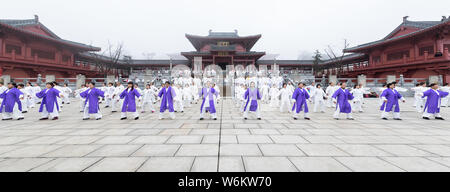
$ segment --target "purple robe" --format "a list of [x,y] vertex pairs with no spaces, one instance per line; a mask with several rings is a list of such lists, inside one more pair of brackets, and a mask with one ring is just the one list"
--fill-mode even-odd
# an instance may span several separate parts
[[380,108],[381,111],[390,112],[391,112],[395,104],[395,107],[394,112],[398,113],[399,111],[400,113],[400,109],[398,100],[402,98],[402,96],[398,91],[394,89],[395,90],[389,89],[385,89],[380,96],[381,97],[385,97],[387,100],[387,102],[384,102],[382,106]]
[[130,89],[126,88],[120,95],[120,99],[124,99],[122,108],[122,112],[136,112],[136,105],[135,98],[141,96],[139,92],[135,89],[128,91]]
[[[166,110],[167,110],[168,108],[169,112],[174,112],[173,101],[173,99],[176,95],[174,90],[170,87],[166,88],[164,87],[159,93],[158,95],[161,99],[160,112],[162,113]],[[166,90],[167,88],[167,92]]]
[[244,99],[247,99],[246,106],[245,104],[244,111],[248,110],[247,109],[247,107],[249,104],[250,102],[250,107],[249,111],[253,111],[253,112],[257,110],[258,106],[258,104],[257,100],[260,100],[261,98],[261,96],[258,89],[256,88],[255,87],[252,91],[251,88],[248,88],[246,92],[245,91]]
[[53,88],[49,88],[51,89],[45,89],[35,95],[39,98],[43,98],[42,99],[40,107],[39,112],[43,112],[43,109],[44,105],[45,105],[47,112],[52,113],[54,109],[55,103],[58,111],[59,109],[59,107],[57,101],[57,97],[60,97],[60,93],[57,89]]
[[[216,113],[214,98],[214,96],[218,96],[218,92],[216,92],[214,88],[206,88],[202,88],[201,92],[199,94],[200,97],[204,99],[203,100],[201,106],[200,112],[202,112],[205,102],[209,102],[209,108],[206,108],[206,112],[215,113]],[[209,101],[206,101],[206,97],[208,96],[209,97]],[[209,89],[209,91],[207,90]]]
[[12,113],[16,102],[18,104],[18,108],[21,112],[22,111],[22,107],[21,102],[19,98],[20,95],[24,95],[23,94],[20,90],[16,88],[12,88],[12,89],[7,90],[0,94],[0,98],[4,99],[3,100],[0,107],[0,113],[4,112],[3,111],[3,106],[5,111],[5,112]]
[[[440,113],[441,99],[442,98],[448,96],[449,94],[448,92],[444,92],[439,90],[428,89],[430,90],[425,91],[423,94],[422,98],[427,97],[427,100],[425,104],[424,111],[425,112],[432,114]],[[438,93],[435,92],[437,91]]]
[[303,105],[304,107],[304,112],[307,113],[309,112],[307,104],[307,99],[311,98],[310,97],[310,96],[306,90],[307,89],[303,89],[297,88],[294,92],[292,98],[296,100],[296,102],[294,106],[296,109],[296,113],[298,113],[303,110]]
[[352,111],[351,105],[348,101],[353,99],[354,98],[353,95],[348,91],[350,90],[344,90],[341,88],[340,88],[333,94],[332,98],[336,99],[337,101],[336,109],[339,107],[341,113],[351,113]]
[[91,89],[89,89],[81,93],[80,94],[81,97],[86,99],[85,103],[86,105],[89,101],[89,113],[92,114],[98,113],[99,109],[99,97],[103,97],[104,99],[104,92],[99,89],[95,88]]

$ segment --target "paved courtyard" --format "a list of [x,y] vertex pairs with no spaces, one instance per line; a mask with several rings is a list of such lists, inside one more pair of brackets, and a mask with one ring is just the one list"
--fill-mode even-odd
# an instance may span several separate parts
[[412,106],[412,99],[408,98],[407,103],[402,105],[402,121],[380,120],[377,105],[377,99],[366,99],[365,113],[354,114],[355,121],[341,120],[337,121],[332,119],[332,109],[327,109],[327,113],[311,113],[311,121],[302,120],[294,121],[289,114],[281,114],[276,107],[263,106],[263,119],[259,121],[252,118],[244,120],[231,100],[225,100],[218,105],[218,121],[209,120],[199,121],[199,105],[186,109],[185,113],[177,113],[176,120],[157,120],[158,114],[141,114],[141,119],[120,121],[120,113],[111,114],[110,109],[103,109],[104,116],[102,120],[82,121],[77,102],[64,106],[59,121],[38,121],[39,115],[36,108],[26,114],[24,121],[0,121],[0,171],[95,171],[136,171],[140,172],[177,171],[187,172],[192,171],[222,172],[235,171],[241,172],[274,171],[291,172],[308,171],[450,171],[450,108],[443,108],[443,117],[449,119],[445,121],[424,121]]

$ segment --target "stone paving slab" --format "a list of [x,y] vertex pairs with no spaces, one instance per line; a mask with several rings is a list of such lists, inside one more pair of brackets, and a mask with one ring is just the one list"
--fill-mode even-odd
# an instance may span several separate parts
[[37,172],[74,171],[149,171],[154,172],[175,171],[192,172],[269,171],[335,172],[358,171],[450,171],[450,108],[441,108],[445,121],[432,120],[428,121],[422,120],[412,107],[413,99],[407,97],[407,102],[401,105],[403,121],[379,120],[378,99],[365,99],[364,113],[354,113],[355,121],[341,120],[337,121],[332,118],[333,108],[327,108],[325,113],[310,113],[311,121],[301,119],[293,120],[290,113],[280,113],[278,108],[262,105],[262,120],[257,120],[252,113],[248,120],[244,120],[241,114],[229,98],[223,100],[217,105],[218,120],[199,120],[199,104],[185,108],[185,113],[176,113],[177,118],[158,120],[158,113],[141,113],[139,121],[128,119],[124,121],[119,120],[121,113],[111,113],[109,109],[102,109],[104,117],[98,121],[93,120],[82,121],[82,113],[78,113],[79,101],[74,99],[71,105],[65,105],[58,121],[39,121],[39,115],[36,108],[25,114],[25,121],[0,121],[0,171],[33,171]]

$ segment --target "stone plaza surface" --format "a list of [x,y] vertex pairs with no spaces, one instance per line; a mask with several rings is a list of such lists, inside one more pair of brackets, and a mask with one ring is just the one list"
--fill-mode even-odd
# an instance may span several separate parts
[[291,172],[341,172],[354,171],[358,172],[373,171],[450,171],[450,112],[450,108],[442,108],[442,115],[449,120],[441,121],[435,120],[427,121],[422,119],[412,106],[413,98],[408,98],[406,103],[401,105],[403,121],[381,120],[377,105],[379,99],[366,99],[365,113],[354,113],[355,121],[343,120],[336,121],[332,117],[333,109],[328,108],[326,113],[310,113],[311,121],[292,119],[289,113],[280,113],[278,108],[272,108],[268,105],[263,106],[263,120],[256,120],[251,113],[249,120],[244,120],[231,100],[222,100],[218,106],[218,120],[199,120],[199,105],[194,105],[183,113],[177,113],[175,120],[164,119],[158,120],[158,113],[146,113],[141,115],[139,120],[120,120],[120,113],[111,113],[109,108],[103,110],[103,120],[82,121],[82,115],[79,111],[79,103],[75,98],[73,103],[64,107],[58,121],[39,121],[39,115],[36,108],[25,114],[25,121],[0,121],[0,171],[41,172],[49,171],[94,172],[106,171],[145,172],[167,172],[171,171],[192,172],[202,171],[211,172],[258,172],[262,171]]

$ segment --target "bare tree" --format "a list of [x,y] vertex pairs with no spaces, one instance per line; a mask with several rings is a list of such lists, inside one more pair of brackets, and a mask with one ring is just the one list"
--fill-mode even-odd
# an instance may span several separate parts
[[107,74],[112,72],[112,70],[118,68],[118,66],[122,58],[124,53],[123,42],[120,42],[116,44],[118,45],[113,45],[109,40],[108,43],[108,47],[100,54],[91,54],[91,55],[94,59],[95,64],[98,68],[99,72],[102,73]]
[[349,42],[348,44],[347,39],[344,39],[344,47],[343,45],[342,53],[340,53],[337,51],[335,51],[331,45],[328,45],[326,49],[324,49],[324,51],[328,57],[330,62],[330,63],[333,63],[327,67],[330,68],[339,68],[340,72],[342,69],[343,65],[343,61],[345,54],[344,50],[348,48],[349,46]]

